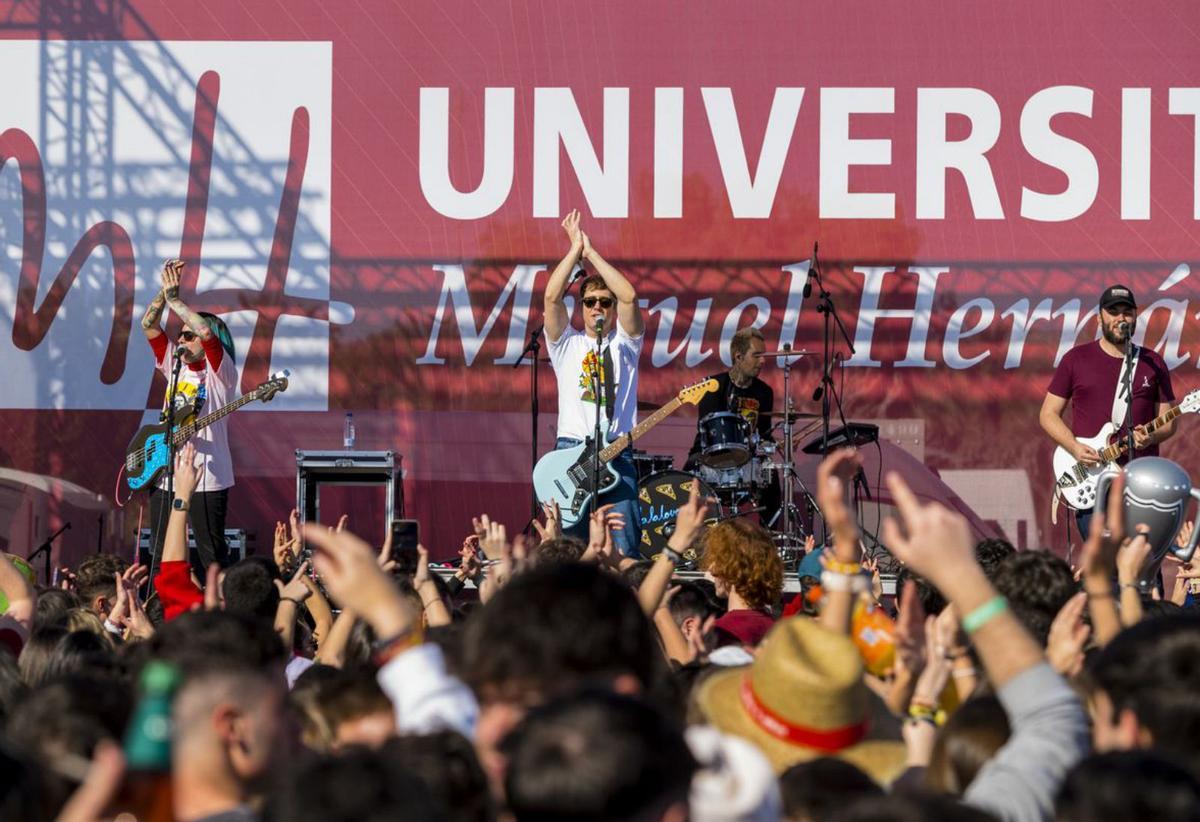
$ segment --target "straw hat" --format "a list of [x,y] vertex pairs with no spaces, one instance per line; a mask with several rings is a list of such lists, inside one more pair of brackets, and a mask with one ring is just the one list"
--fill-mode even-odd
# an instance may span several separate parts
[[851,638],[828,631],[809,618],[800,617],[781,621],[764,640],[752,665],[715,674],[701,685],[697,695],[698,706],[710,723],[721,730],[747,739],[757,745],[779,773],[796,763],[824,756],[834,756],[852,763],[884,785],[898,777],[905,767],[905,747],[899,740],[899,723],[863,682],[863,663]]

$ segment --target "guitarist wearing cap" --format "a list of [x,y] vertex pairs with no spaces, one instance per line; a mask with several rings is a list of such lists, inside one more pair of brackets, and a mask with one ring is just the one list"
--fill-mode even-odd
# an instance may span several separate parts
[[[168,260],[161,274],[162,288],[149,305],[142,320],[142,328],[155,356],[156,367],[165,377],[170,387],[175,356],[182,360],[175,395],[164,400],[175,404],[175,426],[181,426],[205,413],[226,405],[238,396],[238,376],[232,337],[224,322],[212,313],[192,311],[180,297],[180,280],[185,264],[179,260]],[[196,543],[199,565],[192,568],[204,580],[206,567],[215,561],[224,567],[228,562],[228,546],[224,534],[228,493],[234,482],[226,419],[221,419],[195,432],[190,442],[194,445],[202,471],[199,483],[190,501],[167,499],[165,476],[150,493],[150,540],[152,557],[160,559],[170,507],[186,510]],[[183,322],[174,350],[160,325],[160,317],[168,306]]]
[[[1099,304],[1100,339],[1079,345],[1066,353],[1056,368],[1040,411],[1039,422],[1049,436],[1083,466],[1091,468],[1101,465],[1100,443],[1090,443],[1110,421],[1120,430],[1124,424],[1126,405],[1130,406],[1135,448],[1134,457],[1157,455],[1158,445],[1175,433],[1174,419],[1150,432],[1146,424],[1170,408],[1175,399],[1168,368],[1157,352],[1134,345],[1135,362],[1132,381],[1132,397],[1127,399],[1119,395],[1126,346],[1136,326],[1137,306],[1131,290],[1122,285],[1112,285],[1102,293]],[[1082,539],[1087,539],[1092,512],[1089,506],[1076,509],[1076,519]],[[1069,427],[1062,417],[1068,401],[1072,408],[1072,421]]]
[[[561,223],[570,241],[570,249],[551,274],[544,296],[544,329],[558,390],[557,449],[574,448],[593,435],[598,404],[602,433],[611,440],[632,430],[636,421],[638,366],[645,329],[636,291],[628,279],[594,250],[587,235],[581,230],[578,210],[573,210]],[[637,556],[640,537],[637,497],[637,478],[630,447],[610,462],[621,478],[615,487],[600,496],[598,505],[614,504],[613,512],[624,516],[623,528],[613,533],[614,543],[624,556]],[[596,273],[583,279],[581,293],[584,331],[571,327],[564,299],[576,266],[586,260]],[[588,524],[586,516],[567,531],[587,540]]]

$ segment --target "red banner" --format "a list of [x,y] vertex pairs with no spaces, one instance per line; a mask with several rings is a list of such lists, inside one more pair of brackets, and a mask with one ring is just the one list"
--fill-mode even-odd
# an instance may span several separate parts
[[[1086,2],[910,7],[832,3],[608,3],[584,12],[558,4],[241,2],[192,4],[112,1],[81,19],[71,3],[0,3],[0,64],[9,89],[0,127],[0,303],[12,331],[1,335],[0,542],[22,555],[69,519],[66,559],[131,532],[135,518],[110,511],[127,440],[160,407],[163,388],[137,325],[167,256],[188,261],[184,292],[193,307],[222,314],[234,332],[243,391],[284,367],[294,374],[287,395],[231,418],[237,482],[229,522],[264,539],[295,502],[295,450],[339,448],[344,412],[355,413],[359,447],[403,454],[405,501],[435,555],[449,556],[480,511],[520,526],[528,513],[531,437],[529,365],[514,366],[541,314],[541,289],[566,247],[560,217],[577,206],[595,247],[630,276],[647,317],[640,399],[664,403],[683,385],[727,367],[729,338],[741,326],[761,327],[769,347],[821,353],[825,318],[803,291],[817,241],[825,280],[849,340],[833,329],[846,418],[882,422],[884,436],[936,472],[980,516],[1023,545],[1063,548],[1065,534],[1049,525],[1050,446],[1036,415],[1057,358],[1095,333],[1095,301],[1112,281],[1131,285],[1142,306],[1137,338],[1164,354],[1179,396],[1195,385],[1197,288],[1190,277],[1199,213],[1195,19],[1180,5],[1155,1],[1098,8]],[[680,415],[654,430],[645,448],[682,457],[695,421]],[[555,397],[549,365],[540,368],[540,450],[553,440]],[[796,361],[792,399],[809,411],[819,357]],[[1187,418],[1164,452],[1190,469],[1196,459]],[[348,507],[376,531],[377,505],[338,494],[324,505]],[[781,367],[762,374],[780,395]]]

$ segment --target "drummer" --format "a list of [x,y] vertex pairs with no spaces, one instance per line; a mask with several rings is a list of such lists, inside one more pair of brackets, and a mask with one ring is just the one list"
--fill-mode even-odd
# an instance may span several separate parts
[[[698,407],[698,421],[713,413],[730,412],[740,415],[748,421],[750,431],[756,431],[761,442],[771,442],[772,418],[769,413],[773,410],[774,390],[758,376],[765,362],[762,355],[765,350],[764,336],[757,328],[742,328],[734,334],[730,343],[731,369],[710,376],[719,382],[719,390],[707,393],[700,401]],[[766,506],[760,518],[764,524],[768,523],[778,510],[780,497],[777,478],[772,480],[771,488],[765,489],[760,503]],[[699,464],[700,436],[698,431],[684,470],[695,471]]]

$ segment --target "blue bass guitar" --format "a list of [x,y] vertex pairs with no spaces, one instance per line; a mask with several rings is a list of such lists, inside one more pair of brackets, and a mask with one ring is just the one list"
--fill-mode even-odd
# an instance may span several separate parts
[[[126,482],[129,488],[136,491],[154,483],[167,466],[169,455],[167,424],[163,423],[144,426],[135,434],[128,447],[125,463]],[[195,433],[255,400],[270,401],[278,392],[285,391],[288,385],[288,371],[283,371],[247,394],[241,396],[223,407],[185,425],[176,426],[171,436],[177,449],[183,446]],[[191,407],[187,406],[177,411],[179,419],[186,419],[191,413]]]
[[[583,444],[570,448],[551,451],[538,460],[533,472],[533,482],[536,496],[543,504],[557,503],[560,511],[562,527],[569,528],[588,515],[590,502],[595,493],[593,489],[593,465],[594,441],[589,437]],[[696,404],[707,393],[718,390],[719,385],[716,379],[708,379],[682,389],[675,398],[650,415],[629,432],[606,444],[600,451],[600,495],[611,489],[619,482],[619,475],[609,463],[636,440],[685,403]]]

